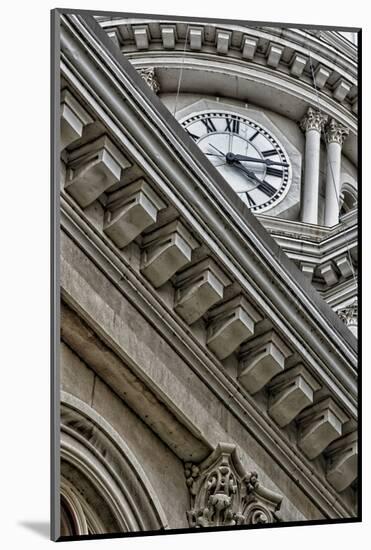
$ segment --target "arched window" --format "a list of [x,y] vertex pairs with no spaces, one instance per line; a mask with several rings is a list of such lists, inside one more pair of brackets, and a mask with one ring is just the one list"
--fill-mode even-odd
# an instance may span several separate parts
[[340,197],[340,216],[344,215],[351,210],[357,207],[357,192],[355,188],[348,183],[344,183],[341,190]]
[[153,530],[167,528],[166,518],[160,503],[146,475],[134,455],[120,436],[98,413],[81,400],[62,391],[61,414],[61,461],[60,512],[61,522],[60,527],[62,536]]

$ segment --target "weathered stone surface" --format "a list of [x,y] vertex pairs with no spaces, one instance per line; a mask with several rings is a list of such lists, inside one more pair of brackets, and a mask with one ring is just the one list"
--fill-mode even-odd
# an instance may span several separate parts
[[71,152],[68,157],[68,166],[69,170],[65,189],[78,203],[81,207],[85,208],[99,198],[102,193],[118,182],[121,176],[122,169],[129,167],[130,163],[107,136],[101,136],[101,137]]
[[143,240],[143,246],[141,272],[157,289],[167,281],[180,269],[186,265],[191,259],[192,251],[199,245],[183,224],[178,219],[162,227],[147,235]]
[[326,455],[328,459],[326,475],[327,479],[336,490],[340,492],[344,490],[357,478],[358,458],[358,437],[357,432],[353,432],[336,441],[328,448]]
[[110,198],[106,205],[106,210],[104,224],[104,231],[115,243],[120,248],[124,247],[134,240],[145,229],[156,222],[158,211],[166,206],[164,202],[153,190],[144,179],[140,179],[126,186],[110,196]]
[[346,415],[330,396],[306,410],[299,416],[298,421],[299,427],[298,446],[301,448],[308,458],[313,459],[323,452],[330,443],[342,435],[342,426],[349,419]]
[[176,290],[175,304],[174,308],[177,312],[188,324],[192,324],[208,311],[211,307],[223,298],[224,289],[231,281],[210,257],[185,270],[178,274],[175,282]]
[[277,374],[283,371],[286,358],[291,355],[291,351],[285,344],[275,331],[272,330],[251,340],[241,347],[239,359],[240,359],[240,368],[238,378],[239,382],[252,394],[260,390]]
[[67,88],[61,91],[61,104],[60,108],[61,120],[61,134],[60,141],[61,151],[69,145],[81,137],[85,126],[94,121],[86,110],[72,94]]
[[224,359],[233,353],[240,345],[245,340],[253,335],[256,322],[261,319],[260,315],[242,295],[241,295],[219,306],[212,311],[210,318],[211,321],[208,328],[207,344],[210,350],[214,352],[219,359]]
[[269,388],[270,394],[268,411],[270,415],[277,423],[281,428],[290,423],[302,410],[313,403],[314,392],[319,390],[320,386],[302,363],[274,378]]

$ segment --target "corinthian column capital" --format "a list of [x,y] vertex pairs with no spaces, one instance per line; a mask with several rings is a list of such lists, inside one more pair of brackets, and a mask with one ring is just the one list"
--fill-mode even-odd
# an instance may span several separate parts
[[328,118],[327,115],[325,115],[318,110],[309,107],[306,114],[300,123],[300,126],[303,131],[314,130],[321,132]]
[[153,91],[154,93],[158,93],[160,89],[160,86],[158,80],[157,80],[154,67],[144,67],[146,68],[141,68],[137,69],[142,78],[145,80],[148,85]]
[[335,119],[331,119],[327,125],[325,131],[325,139],[327,143],[338,143],[341,147],[349,133],[349,129],[339,123]]

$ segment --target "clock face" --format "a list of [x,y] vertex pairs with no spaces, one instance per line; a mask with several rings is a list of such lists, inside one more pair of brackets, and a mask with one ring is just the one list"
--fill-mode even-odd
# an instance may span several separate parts
[[182,125],[204,153],[240,197],[252,211],[261,212],[270,208],[282,200],[288,190],[291,176],[291,170],[289,160],[281,145],[277,141],[268,131],[256,122],[234,113],[213,111],[196,114],[182,121]]

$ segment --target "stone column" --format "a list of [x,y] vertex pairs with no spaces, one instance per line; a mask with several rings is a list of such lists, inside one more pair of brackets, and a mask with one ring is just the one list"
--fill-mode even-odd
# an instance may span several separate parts
[[319,185],[320,140],[321,136],[321,132],[327,119],[327,115],[324,115],[319,111],[309,107],[307,113],[301,122],[301,127],[306,136],[305,153],[305,160],[304,183],[302,198],[301,218],[303,222],[317,224],[318,222],[318,207]]
[[330,227],[339,223],[340,197],[340,192],[341,154],[342,146],[345,139],[349,132],[347,128],[338,123],[333,119],[331,119],[325,130],[325,138],[327,145],[327,157],[326,180],[325,207],[325,218],[324,222],[326,226]]

